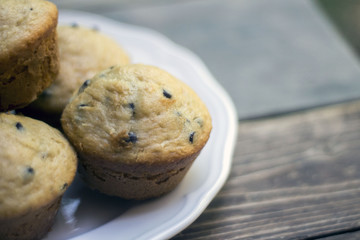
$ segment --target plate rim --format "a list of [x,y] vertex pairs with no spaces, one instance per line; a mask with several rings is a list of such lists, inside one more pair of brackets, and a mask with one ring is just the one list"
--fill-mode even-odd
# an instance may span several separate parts
[[[203,80],[207,83],[209,88],[218,96],[225,108],[225,112],[228,114],[227,123],[229,129],[228,134],[225,138],[224,147],[222,153],[222,168],[218,177],[210,189],[201,197],[200,201],[190,214],[181,221],[167,229],[151,236],[146,236],[146,238],[157,239],[166,239],[174,236],[186,228],[198,218],[206,208],[221,189],[225,183],[229,175],[232,163],[232,159],[235,148],[237,134],[238,122],[235,106],[228,94],[220,84],[213,76],[202,60],[194,53],[188,49],[176,43],[166,36],[159,32],[150,28],[145,27],[122,22],[100,15],[83,11],[64,9],[59,9],[59,24],[62,23],[61,18],[66,17],[79,17],[83,19],[98,19],[101,23],[105,23],[129,29],[139,34],[143,34],[154,40],[158,41],[167,46],[168,50],[170,49],[172,53],[180,53],[181,57],[186,59]],[[91,234],[95,229],[72,238],[70,239],[81,239],[83,235]],[[156,232],[156,230],[150,232]]]

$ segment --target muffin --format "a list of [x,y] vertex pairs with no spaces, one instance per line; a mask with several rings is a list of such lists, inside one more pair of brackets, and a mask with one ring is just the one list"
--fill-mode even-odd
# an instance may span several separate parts
[[75,90],[79,88],[84,81],[92,77],[100,71],[115,65],[124,65],[129,63],[129,57],[119,44],[110,38],[96,30],[78,26],[76,23],[71,26],[59,26],[57,30],[58,34],[58,40],[60,68],[58,76],[50,87],[45,90],[38,100],[34,102],[31,107],[44,113],[52,114],[60,116],[67,103]]
[[59,206],[62,196],[73,180],[76,172],[77,164],[77,158],[75,153],[69,143],[58,130],[50,127],[43,122],[22,116],[18,116],[6,113],[0,113],[0,239],[39,239],[45,235],[51,227]]
[[50,85],[57,74],[59,69],[58,60],[57,38],[56,31],[58,16],[57,8],[54,4],[43,0],[0,0],[0,111],[4,111],[22,107],[34,101],[41,92]]
[[191,88],[165,71],[156,67],[138,64],[112,67],[98,74],[93,78],[84,82],[65,109],[61,119],[62,126],[70,141],[78,152],[80,161],[79,172],[86,183],[91,187],[109,195],[113,195],[128,199],[146,199],[160,196],[174,189],[182,179],[208,140],[212,128],[210,115],[205,105]]

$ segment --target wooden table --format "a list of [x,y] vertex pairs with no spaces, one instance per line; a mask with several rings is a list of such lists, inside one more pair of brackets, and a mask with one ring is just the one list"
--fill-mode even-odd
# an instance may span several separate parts
[[224,186],[200,217],[186,229],[174,237],[174,239],[313,239],[324,238],[332,240],[345,239],[360,239],[360,65],[344,43],[308,1],[269,0],[227,0],[223,1],[209,0],[205,1],[121,0],[90,1],[72,0],[54,0],[60,9],[72,9],[96,13],[120,21],[152,28],[164,34],[175,42],[188,48],[200,56],[216,78],[231,95],[238,110],[239,119],[248,119],[239,121],[238,137],[230,175]]
[[173,239],[313,239],[327,237],[331,239],[360,239],[360,217],[360,100],[330,106],[278,116],[243,121],[239,123],[238,137],[230,176],[225,185],[201,216],[191,225]]

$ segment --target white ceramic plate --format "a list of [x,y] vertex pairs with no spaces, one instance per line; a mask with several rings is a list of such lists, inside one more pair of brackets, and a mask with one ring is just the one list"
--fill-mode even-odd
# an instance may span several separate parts
[[94,27],[118,41],[129,54],[133,63],[141,63],[154,65],[166,70],[192,87],[207,105],[212,116],[213,128],[209,141],[180,185],[172,192],[160,198],[152,200],[139,202],[128,201],[113,197],[106,196],[91,190],[84,186],[80,179],[76,179],[65,195],[54,226],[46,239],[52,240],[61,239],[91,240],[104,239],[167,239],[177,234],[193,222],[205,209],[226,181],[231,165],[237,130],[237,118],[234,106],[225,91],[214,79],[199,58],[189,51],[175,44],[165,37],[158,33],[148,29],[121,23],[98,16],[82,12],[68,11],[60,11],[59,24],[71,24],[76,23],[83,26]]

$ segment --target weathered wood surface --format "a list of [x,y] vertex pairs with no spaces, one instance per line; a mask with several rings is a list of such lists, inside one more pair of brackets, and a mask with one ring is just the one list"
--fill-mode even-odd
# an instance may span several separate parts
[[239,124],[238,136],[231,174],[225,185],[216,197],[200,217],[184,231],[177,235],[173,239],[310,239],[333,236],[339,234],[344,234],[330,239],[359,239],[360,235],[356,233],[346,233],[360,229],[360,101],[347,103],[283,116],[243,122]]

